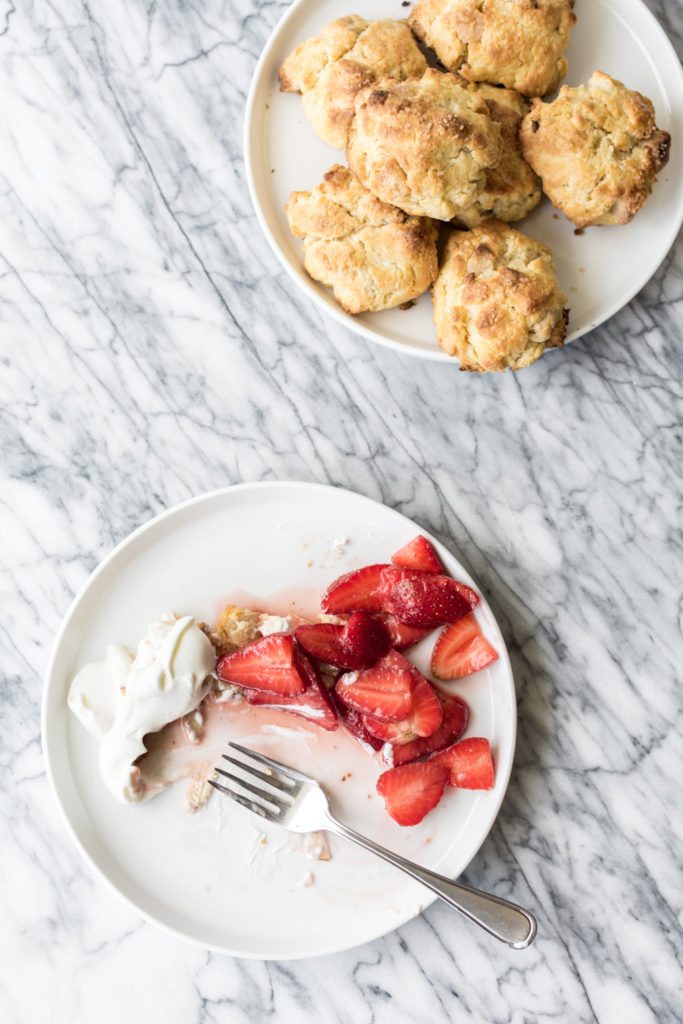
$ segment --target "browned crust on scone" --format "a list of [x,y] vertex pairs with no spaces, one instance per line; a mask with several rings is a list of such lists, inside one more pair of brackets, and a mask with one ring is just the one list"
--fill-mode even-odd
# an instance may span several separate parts
[[471,228],[485,219],[496,218],[509,223],[521,220],[539,203],[542,193],[540,180],[523,157],[518,140],[518,133],[522,118],[528,112],[528,103],[518,92],[480,82],[475,87],[480,97],[485,101],[492,119],[500,129],[502,147],[500,159],[495,168],[487,172],[484,190],[472,206],[462,211],[457,218],[457,223]]
[[381,75],[399,79],[422,74],[428,65],[404,20],[390,19],[368,21],[356,15],[351,15],[328,24],[318,36],[304,41],[284,62],[279,72],[280,90],[302,93],[304,110],[322,139],[337,148],[344,147],[349,126],[354,114],[354,99],[358,90],[372,83]]
[[514,4],[506,0],[418,0],[408,19],[416,37],[434,49],[443,65],[471,80],[503,85],[530,97],[547,95],[554,92],[567,71],[567,61],[564,54],[569,44],[571,30],[576,21],[573,11],[573,0],[517,0]]
[[437,277],[432,288],[434,316],[439,344],[448,354],[459,357],[461,369],[478,372],[521,368],[531,364],[548,348],[562,346],[566,334],[568,318],[565,295],[559,287],[550,250],[541,243],[497,220],[488,220],[469,231],[453,230],[447,240]]
[[366,187],[385,201],[413,215],[448,221],[476,201],[485,188],[488,171],[497,166],[501,155],[500,130],[474,86],[459,76],[429,68],[421,78],[412,78],[399,82],[385,78],[358,92],[355,102],[356,115],[349,133],[347,156],[350,167]]
[[557,98],[550,104],[535,99],[520,128],[520,144],[526,159],[542,179],[544,191],[554,205],[578,227],[628,223],[642,207],[651,191],[656,176],[669,159],[670,134],[656,127],[653,103],[640,93],[628,89],[620,82],[597,70],[586,85],[575,88],[562,87]]
[[431,220],[408,215],[398,208],[383,202],[363,186],[349,168],[337,164],[327,171],[322,182],[313,190],[292,193],[285,209],[292,234],[304,238],[304,266],[311,277],[332,288],[336,299],[347,312],[354,314],[385,309],[411,302],[427,290],[437,273],[436,228]]

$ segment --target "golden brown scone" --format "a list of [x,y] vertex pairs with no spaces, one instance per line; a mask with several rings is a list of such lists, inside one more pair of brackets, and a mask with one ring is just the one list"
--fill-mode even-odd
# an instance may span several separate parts
[[260,635],[259,628],[262,617],[261,613],[227,603],[223,608],[216,625],[214,632],[214,638],[219,653],[230,653],[249,644]]
[[652,188],[653,180],[669,158],[670,134],[656,128],[654,109],[650,100],[600,71],[595,71],[586,86],[574,88],[563,86],[552,104],[534,100],[520,128],[520,143],[526,159],[541,177],[544,191],[554,205],[579,227],[628,223],[643,205]]
[[284,62],[279,73],[281,91],[301,92],[304,109],[319,136],[335,148],[344,149],[349,126],[354,114],[354,98],[359,89],[372,83],[381,75],[399,79],[422,74],[427,66],[426,60],[418,47],[406,22],[392,19],[368,21],[356,15],[351,15],[332,22],[322,30],[320,36],[306,40]]
[[478,94],[475,86],[456,75],[429,68],[421,78],[412,78],[399,82],[385,77],[358,92],[355,102],[356,115],[349,131],[347,154],[349,165],[361,182],[381,199],[413,215],[449,221],[477,200],[486,186],[487,173],[499,163],[502,148],[500,128],[492,120],[487,105]]
[[569,44],[570,32],[576,18],[572,11],[574,0],[418,0],[408,20],[416,36],[434,50],[445,67],[471,80],[503,85],[530,97],[543,96],[555,90],[568,70],[564,54]]
[[522,219],[539,203],[542,193],[540,180],[523,157],[518,142],[518,132],[520,123],[529,106],[520,94],[511,90],[482,83],[476,86],[478,94],[486,101],[492,120],[499,125],[502,143],[502,154],[496,168],[487,173],[484,190],[472,206],[460,212],[458,222],[471,228],[485,219],[495,218],[508,222],[514,222]]
[[381,201],[364,187],[347,167],[335,165],[326,172],[323,182],[311,191],[293,192],[285,210],[291,230],[298,237],[304,237],[304,265],[311,277],[332,288],[336,299],[348,313],[356,314],[365,311],[378,311],[412,301],[427,290],[437,274],[436,228],[429,219],[409,216],[399,209]]
[[550,249],[498,220],[488,220],[469,231],[454,230],[448,237],[438,275],[432,288],[435,324],[439,343],[446,352],[459,358],[461,369],[482,372],[521,368],[534,362],[547,348],[561,346],[565,338],[568,312],[565,308],[566,298],[558,283]]

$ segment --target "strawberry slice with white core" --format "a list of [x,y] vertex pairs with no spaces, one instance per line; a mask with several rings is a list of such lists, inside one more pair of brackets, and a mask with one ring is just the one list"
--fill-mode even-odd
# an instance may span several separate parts
[[475,592],[464,584],[444,575],[394,567],[387,567],[382,574],[381,586],[384,610],[395,614],[400,620],[408,625],[424,628],[432,628],[456,621],[472,611],[479,599]]
[[428,572],[441,574],[443,569],[431,543],[422,535],[418,535],[411,541],[392,556],[391,561],[393,565]]
[[439,698],[442,706],[442,722],[438,729],[429,737],[412,739],[407,742],[396,743],[395,741],[385,743],[382,749],[382,757],[387,764],[394,766],[411,762],[452,745],[465,731],[470,721],[470,708],[460,696],[449,696],[441,694]]
[[464,677],[486,667],[498,658],[498,654],[483,634],[473,614],[470,614],[446,627],[437,640],[431,657],[431,672],[437,678],[447,680]]
[[369,753],[373,753],[383,746],[383,742],[370,733],[365,726],[365,715],[340,701],[333,690],[331,694],[338,717],[348,731]]
[[376,613],[374,617],[381,622],[387,631],[390,637],[392,646],[398,649],[402,649],[416,643],[429,634],[430,630],[407,625],[399,620],[395,615],[386,612]]
[[343,614],[360,610],[368,612],[380,611],[382,607],[381,587],[383,570],[388,567],[384,564],[375,564],[352,571],[340,577],[329,586],[321,601],[321,607],[324,613]]
[[380,721],[400,721],[409,714],[412,702],[413,666],[396,651],[392,650],[372,667],[363,671],[347,673],[339,678],[335,687],[336,696],[346,704]]
[[261,690],[286,696],[296,696],[304,692],[306,684],[296,664],[296,651],[294,639],[291,635],[284,633],[274,633],[261,639],[254,641],[243,648],[218,659],[216,666],[216,674],[220,680],[255,690]]
[[434,761],[427,761],[419,763],[402,765],[386,771],[379,777],[376,788],[384,800],[387,812],[400,826],[412,826],[418,824],[438,803],[443,793],[448,777],[448,770]]
[[297,665],[302,676],[306,681],[306,688],[302,694],[295,696],[275,695],[264,691],[245,688],[244,693],[249,704],[285,711],[302,717],[329,732],[338,729],[338,717],[331,700],[314,666],[304,654],[298,652],[296,658]]
[[426,763],[436,763],[449,770],[449,785],[460,788],[489,790],[493,787],[495,779],[495,771],[488,739],[475,737],[461,740],[446,749],[435,754]]
[[371,734],[386,742],[395,743],[407,742],[418,737],[429,737],[438,730],[442,721],[442,705],[436,692],[431,684],[417,669],[413,667],[413,679],[411,691],[411,710],[406,718],[398,722],[387,722],[377,721],[366,715],[365,722],[366,727]]

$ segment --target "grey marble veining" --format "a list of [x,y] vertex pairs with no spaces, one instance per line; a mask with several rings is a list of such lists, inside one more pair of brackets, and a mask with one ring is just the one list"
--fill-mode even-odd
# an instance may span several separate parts
[[[111,1021],[348,1022],[371,1024],[434,1021],[664,1024],[680,1020],[682,879],[680,640],[683,249],[679,241],[645,289],[604,327],[517,375],[470,376],[371,346],[320,315],[290,284],[261,235],[247,195],[241,153],[242,111],[252,69],[284,2],[113,0],[108,4],[1,0],[0,5],[0,258],[3,576],[0,815],[0,1020],[10,1023]],[[500,816],[464,880],[530,905],[539,915],[539,938],[525,954],[500,948],[439,905],[384,939],[334,957],[291,964],[231,960],[185,945],[143,922],[84,867],[62,826],[46,786],[39,732],[41,677],[54,635],[75,591],[110,548],[153,514],[197,493],[233,482],[270,479],[313,480],[346,486],[397,507],[438,535],[466,564],[488,594],[509,646],[518,690],[519,734],[514,774]],[[647,1],[681,51],[683,20],[681,5]]]

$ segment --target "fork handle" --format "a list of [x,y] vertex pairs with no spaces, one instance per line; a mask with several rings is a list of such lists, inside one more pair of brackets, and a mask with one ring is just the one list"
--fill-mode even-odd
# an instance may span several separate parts
[[376,854],[425,886],[461,914],[481,927],[491,935],[512,948],[521,949],[530,945],[536,934],[536,922],[531,913],[507,900],[464,885],[414,863],[373,842],[337,820],[330,813],[327,826],[328,830],[345,837],[359,846]]

